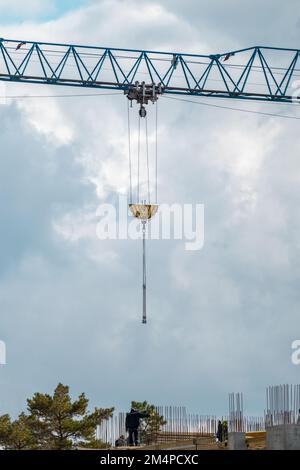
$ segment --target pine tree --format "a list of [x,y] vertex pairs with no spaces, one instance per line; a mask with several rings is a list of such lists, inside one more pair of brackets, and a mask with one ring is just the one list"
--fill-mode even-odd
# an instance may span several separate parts
[[107,409],[95,408],[92,413],[88,413],[88,400],[83,392],[78,399],[72,402],[69,392],[69,387],[59,384],[56,388],[53,396],[45,394],[36,393],[33,398],[28,400],[28,410],[30,414],[31,424],[31,429],[41,448],[62,450],[73,448],[77,446],[90,447],[103,447],[103,442],[95,440],[95,434],[96,426],[106,419],[113,415],[114,408]]
[[4,447],[4,449],[9,450],[24,450],[33,449],[37,447],[37,443],[32,432],[30,424],[30,418],[23,413],[21,413],[18,419],[12,422],[8,414],[0,417],[0,445]]
[[9,450],[43,449],[64,450],[80,447],[91,448],[102,448],[105,444],[101,441],[96,439],[95,433],[97,426],[104,420],[112,416],[114,409],[112,408],[105,409],[99,408],[95,408],[93,412],[88,413],[88,400],[83,393],[73,402],[69,393],[69,387],[59,384],[56,388],[53,395],[36,393],[31,399],[27,400],[28,406],[28,414],[22,413],[16,421],[12,421],[9,415],[0,416],[0,447]]

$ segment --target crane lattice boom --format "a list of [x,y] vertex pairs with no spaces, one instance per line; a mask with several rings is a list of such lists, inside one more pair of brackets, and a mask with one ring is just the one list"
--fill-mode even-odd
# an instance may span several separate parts
[[0,39],[0,80],[8,82],[20,82],[99,89],[122,90],[130,99],[145,103],[150,100],[155,101],[160,94],[196,95],[210,97],[235,98],[279,102],[289,102],[300,99],[295,91],[295,81],[300,78],[298,63],[300,50],[259,46],[214,55],[191,54],[99,47]]

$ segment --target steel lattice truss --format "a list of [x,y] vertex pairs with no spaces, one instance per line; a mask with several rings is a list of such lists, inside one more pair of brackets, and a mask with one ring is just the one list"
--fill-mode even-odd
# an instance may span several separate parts
[[158,86],[159,92],[165,94],[197,95],[210,97],[239,98],[268,101],[287,102],[300,99],[296,90],[300,87],[299,50],[267,47],[254,47],[221,54],[205,55],[174,53],[59,44],[0,39],[0,80],[8,82],[21,82],[54,85],[73,86],[84,88],[104,89],[130,91],[137,82],[144,83],[149,87]]

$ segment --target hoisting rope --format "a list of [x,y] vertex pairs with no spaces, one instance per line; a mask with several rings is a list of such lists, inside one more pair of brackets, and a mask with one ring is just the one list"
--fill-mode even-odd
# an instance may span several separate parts
[[156,102],[156,112],[155,135],[155,204],[159,203],[158,202],[158,102]]
[[137,202],[141,201],[140,200],[140,150],[141,144],[140,140],[141,134],[141,118],[139,115],[138,120],[138,151],[137,160],[138,158],[137,167]]
[[[141,139],[141,123],[142,119],[145,119],[145,137],[146,155],[147,177],[147,201],[149,205],[151,202],[151,195],[150,172],[149,136],[148,125],[148,116],[142,117],[139,114],[138,119],[138,131],[137,154],[137,197],[136,202],[140,202],[140,188],[141,166],[141,148],[142,144]],[[129,181],[130,189],[129,187],[130,203],[134,202],[133,201],[133,178],[132,153],[131,125],[130,112],[130,105],[128,100],[127,108],[128,130],[128,144],[129,166]],[[155,125],[155,184],[154,188],[155,194],[155,204],[157,204],[158,198],[158,108],[156,102]]]
[[147,115],[145,119],[146,135],[146,149],[147,167],[147,177],[148,195],[148,204],[150,204],[150,176],[149,157],[149,152],[148,133],[148,119]]
[[[145,205],[146,203],[151,204],[151,192],[155,191],[155,202],[157,205],[158,197],[158,107],[156,102],[155,123],[155,166],[154,170],[155,174],[155,185],[153,189],[150,184],[150,165],[148,119],[145,108],[141,107],[141,108],[138,118],[138,131],[137,154],[137,200],[135,205],[141,204]],[[146,248],[147,226],[148,221],[137,215],[135,216],[141,219],[142,235],[142,261],[143,277],[142,281],[143,297],[143,308],[142,323],[147,324],[147,296],[146,255]],[[147,184],[147,193],[148,201],[145,200],[141,201],[140,187],[141,169],[141,153],[142,143],[144,148],[144,141],[146,148]],[[129,164],[130,194],[130,202],[132,205],[133,189],[135,191],[133,184],[133,178],[135,178],[135,172],[132,171],[132,148],[131,131],[130,110],[129,101],[128,104],[128,142]],[[141,142],[142,125],[140,120],[145,119],[145,130],[143,129],[143,134],[145,131],[145,141],[143,136],[143,142]],[[145,197],[144,192],[144,173],[143,171],[142,182],[143,198]]]
[[128,120],[128,141],[129,161],[129,173],[130,187],[129,191],[130,197],[130,204],[132,204],[132,166],[131,147],[131,134],[130,115],[130,105],[129,100],[127,100]]

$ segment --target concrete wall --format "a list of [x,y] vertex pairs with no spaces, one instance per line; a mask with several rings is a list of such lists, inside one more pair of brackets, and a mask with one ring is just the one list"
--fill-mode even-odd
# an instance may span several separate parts
[[233,432],[228,434],[228,449],[231,450],[246,450],[247,448],[246,444],[245,433],[243,432]]
[[270,427],[267,431],[267,450],[300,450],[300,425],[290,424],[288,425],[282,425]]

